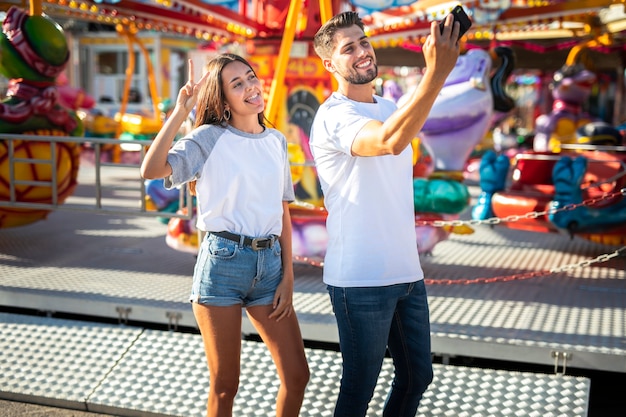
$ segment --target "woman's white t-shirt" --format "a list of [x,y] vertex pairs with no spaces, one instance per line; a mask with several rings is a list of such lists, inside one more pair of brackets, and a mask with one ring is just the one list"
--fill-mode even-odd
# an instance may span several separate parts
[[175,143],[168,153],[168,161],[172,168],[172,175],[164,179],[165,188],[170,189],[197,178],[197,229],[204,231],[227,231],[254,237],[282,234],[283,201],[294,201],[294,193],[287,150],[287,142],[283,134],[274,129],[266,128],[261,134],[250,134],[236,129],[230,126],[203,125]]

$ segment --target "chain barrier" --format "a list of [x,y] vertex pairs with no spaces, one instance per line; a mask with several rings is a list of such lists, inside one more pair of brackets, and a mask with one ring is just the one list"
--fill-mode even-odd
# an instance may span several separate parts
[[581,187],[581,190],[585,191],[591,188],[597,187],[601,187],[601,186],[606,184],[610,184],[620,179],[625,176],[626,176],[626,163],[622,162],[621,161],[622,170],[617,174],[602,181],[596,182],[584,187]]
[[[455,285],[484,284],[502,282],[517,281],[557,274],[579,268],[588,267],[592,265],[606,262],[626,252],[626,245],[611,253],[599,255],[595,258],[586,260],[573,264],[569,264],[547,270],[535,271],[507,276],[474,278],[470,279],[425,279],[425,284],[438,285]],[[493,225],[505,222],[512,222],[524,219],[535,219],[542,216],[568,210],[573,210],[579,207],[584,206],[589,207],[618,196],[622,196],[626,195],[626,188],[622,188],[619,192],[607,193],[600,197],[586,200],[580,203],[571,204],[558,208],[537,212],[530,212],[524,215],[513,215],[502,218],[495,217],[483,220],[472,220],[466,221],[462,220],[444,221],[437,220],[433,221],[420,221],[416,222],[416,226],[424,226],[428,225],[436,227],[486,224]],[[294,256],[294,260],[317,267],[323,267],[323,261],[319,259],[298,256]]]
[[578,263],[565,265],[547,270],[536,271],[506,276],[483,278],[463,279],[459,280],[449,279],[425,279],[425,284],[438,285],[444,285],[461,284],[465,285],[472,284],[480,284],[500,282],[516,281],[556,274],[569,271],[574,269],[586,267],[590,266],[594,264],[606,262],[626,252],[626,246],[624,246],[609,254],[603,254],[595,258],[582,261]]
[[[593,259],[585,260],[575,264],[570,264],[548,270],[536,271],[513,275],[487,278],[478,278],[457,280],[453,279],[425,279],[425,283],[433,285],[472,284],[503,282],[524,280],[532,278],[546,276],[568,271],[579,268],[588,267],[594,264],[606,262],[611,259],[616,257],[626,251],[626,246],[624,246],[609,254],[603,254]],[[589,199],[582,202],[563,206],[564,207],[535,212],[530,212],[524,215],[512,215],[501,218],[494,217],[483,220],[472,220],[466,221],[462,220],[444,221],[437,220],[433,221],[420,221],[416,222],[416,226],[421,226],[430,225],[436,227],[472,225],[478,225],[482,224],[493,225],[499,224],[505,222],[512,222],[519,221],[523,219],[533,219],[562,211],[570,211],[582,206],[589,207],[618,196],[626,196],[626,188],[622,188],[620,191],[605,194],[600,197]]]
[[494,217],[482,220],[456,220],[446,221],[442,220],[424,221],[416,221],[416,226],[431,226],[435,227],[458,226],[469,225],[471,226],[484,224],[489,225],[495,225],[506,222],[514,222],[527,219],[533,219],[563,211],[570,211],[582,206],[590,207],[602,202],[612,199],[618,196],[626,196],[626,188],[622,188],[621,190],[616,192],[606,193],[600,197],[592,198],[579,203],[575,203],[563,206],[564,207],[550,209],[543,211],[530,212],[523,215],[510,215],[502,218]]
[[[434,285],[454,285],[485,284],[490,283],[516,281],[556,274],[569,271],[574,269],[588,267],[592,265],[606,262],[614,258],[626,253],[626,245],[611,253],[599,255],[595,258],[586,260],[573,264],[569,264],[547,270],[536,271],[513,275],[487,278],[486,277],[467,279],[432,279],[426,278],[424,283]],[[307,264],[316,267],[323,267],[323,260],[300,256],[294,256],[294,260],[298,262]]]

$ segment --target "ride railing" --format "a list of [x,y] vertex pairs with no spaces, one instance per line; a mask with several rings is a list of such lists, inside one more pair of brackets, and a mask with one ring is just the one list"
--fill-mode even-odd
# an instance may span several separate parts
[[[123,140],[104,138],[30,135],[20,134],[0,134],[0,144],[4,144],[0,149],[5,151],[7,158],[0,154],[0,161],[4,160],[0,174],[8,179],[7,190],[9,195],[0,195],[0,208],[4,207],[41,210],[70,210],[113,215],[130,215],[152,217],[191,219],[194,213],[192,196],[188,189],[180,193],[179,210],[175,212],[155,211],[147,207],[145,186],[139,170],[141,162],[144,158],[147,146],[151,143],[144,140]],[[85,161],[82,155],[79,162],[78,183],[74,193],[61,202],[58,197],[60,180],[57,167],[58,155],[57,143],[77,144],[82,154],[87,150],[92,153],[93,165]],[[140,157],[137,163],[105,162],[103,158],[104,148],[114,149],[123,143],[138,148]],[[23,201],[19,196],[19,188],[34,187],[49,188],[50,201],[44,202]],[[20,147],[22,142],[50,143],[50,151],[43,157],[35,157],[16,151],[16,143]],[[45,180],[20,178],[17,170],[29,165],[33,172],[43,171],[50,173]],[[109,178],[116,178],[115,183],[106,181]],[[82,187],[80,193],[75,191]],[[120,177],[125,179],[119,182]]]
[[559,145],[562,150],[577,151],[599,151],[603,152],[626,153],[626,145],[602,145],[586,144],[572,143],[570,144],[564,143]]

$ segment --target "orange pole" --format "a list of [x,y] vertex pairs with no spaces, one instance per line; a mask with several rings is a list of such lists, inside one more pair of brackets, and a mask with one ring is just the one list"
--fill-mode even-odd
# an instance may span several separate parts
[[575,65],[577,63],[578,57],[583,51],[585,49],[595,47],[600,45],[609,46],[612,44],[612,39],[609,33],[600,36],[595,38],[591,40],[585,41],[573,47],[570,51],[566,60],[566,65],[569,66]]
[[[135,64],[135,57],[133,45],[133,41],[130,33],[119,29],[118,27],[118,33],[123,34],[127,43],[129,55],[129,59],[128,64],[126,70],[126,75],[122,97],[122,100],[119,113],[122,118],[126,112],[128,101],[129,92],[134,72]],[[118,126],[116,133],[117,139],[121,134],[121,130],[122,128],[121,123]]]
[[327,22],[333,15],[332,9],[331,0],[320,0],[320,13],[321,23],[323,24]]
[[[119,112],[120,116],[119,122],[117,126],[115,135],[118,140],[122,132],[122,120],[126,111],[128,101],[128,97],[134,71],[135,63],[135,56],[133,52],[133,43],[130,32],[125,30],[122,25],[118,25],[116,29],[118,33],[124,36],[128,47],[129,57],[129,61],[126,70],[126,76],[123,94],[122,95],[122,100]],[[117,145],[113,147],[113,152],[112,159],[114,163],[119,163],[121,160],[121,145]]]
[[[333,14],[331,0],[320,0],[320,13],[321,23],[323,24],[332,18]],[[336,90],[338,86],[337,81],[334,76],[329,76],[331,84],[332,90]]]
[[159,101],[158,92],[154,71],[151,59],[148,51],[143,44],[140,39],[133,35],[133,40],[139,47],[143,55],[147,65],[148,77],[150,93],[152,97],[153,119],[158,120],[159,118],[158,99]]
[[31,0],[30,3],[30,15],[33,16],[38,16],[42,15],[42,8],[41,1],[39,0]]
[[285,99],[286,94],[285,79],[288,62],[297,26],[298,8],[302,0],[291,0],[289,9],[285,24],[285,29],[280,48],[275,71],[271,86],[269,95],[266,115],[268,119],[274,126],[278,125],[278,121],[279,103]]

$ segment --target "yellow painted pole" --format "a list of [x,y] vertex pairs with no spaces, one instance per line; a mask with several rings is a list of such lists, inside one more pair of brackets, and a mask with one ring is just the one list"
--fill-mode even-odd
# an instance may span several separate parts
[[321,23],[323,24],[327,22],[333,15],[332,9],[331,0],[320,0],[320,13]]
[[116,136],[118,140],[122,132],[121,118],[123,117],[126,112],[130,87],[132,83],[135,65],[135,57],[132,36],[129,32],[125,31],[121,25],[118,25],[117,32],[125,37],[128,49],[129,61],[126,70],[126,76],[122,96],[122,100],[119,112],[120,114],[120,122],[117,127]]
[[[320,16],[322,25],[332,18],[333,14],[331,0],[320,0]],[[338,86],[337,81],[334,76],[329,76],[331,84],[332,90],[336,90]]]
[[[170,93],[171,75],[169,69],[166,74],[164,74],[161,78],[160,92],[159,97],[164,98],[169,98],[175,101],[175,97],[170,97]],[[161,45],[161,53],[160,62],[162,66],[166,66],[171,69],[170,60],[171,62],[171,50],[169,46],[165,48]]]
[[285,24],[285,28],[276,65],[275,73],[272,82],[269,95],[266,116],[272,125],[277,126],[277,118],[279,111],[279,105],[280,101],[285,99],[286,94],[285,78],[291,49],[292,47],[297,25],[298,7],[301,3],[301,0],[291,0],[287,18]]
[[33,16],[38,16],[42,15],[42,8],[41,1],[39,0],[31,0],[30,3],[30,15]]
[[611,46],[613,43],[612,37],[610,33],[607,33],[599,37],[591,40],[585,41],[573,47],[570,51],[566,60],[565,65],[570,66],[574,65],[578,63],[578,57],[585,49],[600,46]]
[[151,59],[148,51],[139,38],[133,35],[134,42],[138,45],[143,55],[146,62],[148,74],[149,88],[152,99],[153,115],[153,119],[157,120],[161,119],[159,118],[160,113],[158,107],[159,102],[158,91],[156,83],[155,75]]
[[[124,36],[128,48],[129,60],[126,70],[126,75],[123,93],[122,96],[122,100],[119,112],[120,117],[116,128],[115,137],[119,139],[122,132],[122,120],[126,112],[130,87],[134,71],[135,63],[135,58],[132,37],[131,33],[125,29],[121,24],[117,24],[116,30],[120,35]],[[112,162],[119,163],[121,160],[121,146],[116,144],[113,148]]]

